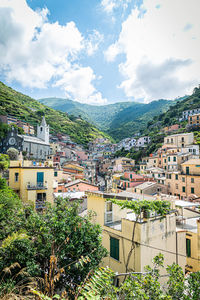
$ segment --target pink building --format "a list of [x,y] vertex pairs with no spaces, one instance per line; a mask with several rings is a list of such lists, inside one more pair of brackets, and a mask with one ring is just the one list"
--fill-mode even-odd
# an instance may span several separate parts
[[75,151],[75,152],[77,156],[77,160],[80,161],[88,160],[88,154],[84,151]]
[[93,191],[97,191],[99,190],[98,186],[97,186],[89,183],[85,181],[83,181],[78,179],[78,180],[73,181],[69,183],[65,184],[65,192],[80,192]]
[[129,188],[136,187],[136,186],[141,184],[147,181],[153,181],[153,178],[146,177],[141,175],[139,175],[133,172],[125,172],[123,176],[120,178],[119,187],[123,190],[125,190]]

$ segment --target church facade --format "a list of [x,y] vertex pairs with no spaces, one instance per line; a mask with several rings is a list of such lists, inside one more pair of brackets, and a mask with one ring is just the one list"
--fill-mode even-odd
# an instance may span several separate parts
[[18,134],[18,132],[16,128],[12,127],[11,131],[9,131],[7,135],[0,143],[0,147],[1,153],[6,153],[8,149],[12,147],[13,148],[17,149],[18,151],[22,151],[26,152],[26,156],[35,159],[41,160],[45,160],[47,155],[49,155],[51,150],[50,151],[49,136],[49,126],[46,122],[45,117],[43,117],[41,124],[37,126],[37,136],[22,135]]

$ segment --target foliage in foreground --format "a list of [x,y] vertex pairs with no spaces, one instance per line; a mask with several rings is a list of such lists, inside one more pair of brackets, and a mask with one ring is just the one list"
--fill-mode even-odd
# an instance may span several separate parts
[[[180,266],[174,263],[166,268],[166,275],[162,276],[159,271],[163,268],[164,259],[162,254],[160,254],[153,259],[153,267],[147,266],[144,273],[142,274],[129,273],[125,279],[119,287],[117,287],[113,284],[116,276],[112,270],[108,268],[102,268],[98,269],[79,286],[74,294],[73,299],[78,300],[84,300],[88,299],[91,300],[95,299],[100,300],[100,299],[115,300],[170,300],[200,300],[200,288],[199,284],[200,280],[200,272],[191,273],[185,277],[184,273]],[[66,296],[57,294],[51,297],[33,289],[31,292],[39,297],[39,300],[44,300],[61,299],[61,300],[70,299]],[[165,283],[160,283],[165,277]]]
[[[60,280],[55,282],[55,290],[63,286],[69,291],[72,290],[86,278],[87,274],[98,266],[101,260],[108,252],[101,246],[101,231],[100,226],[91,224],[90,217],[82,218],[78,215],[79,209],[79,204],[70,202],[59,198],[54,206],[49,205],[43,213],[37,213],[30,207],[23,207],[22,203],[15,193],[7,186],[1,178],[0,199],[0,273],[7,267],[16,263],[20,264],[21,268],[26,270],[30,277],[45,279],[50,269],[50,263],[49,259],[53,254],[57,259],[57,269],[64,269],[59,279]],[[4,278],[5,284],[18,284],[18,280],[16,279],[10,283],[10,278],[6,275]],[[16,275],[14,270],[14,278]]]

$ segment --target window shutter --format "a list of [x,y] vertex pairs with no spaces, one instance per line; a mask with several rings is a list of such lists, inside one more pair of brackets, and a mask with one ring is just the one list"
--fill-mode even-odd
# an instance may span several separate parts
[[190,239],[186,239],[186,251],[187,257],[191,257],[191,240]]

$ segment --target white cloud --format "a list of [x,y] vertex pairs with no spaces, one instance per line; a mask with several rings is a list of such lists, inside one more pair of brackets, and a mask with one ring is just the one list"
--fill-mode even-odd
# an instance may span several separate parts
[[120,7],[123,7],[121,8],[126,9],[128,5],[131,1],[132,0],[102,0],[101,3],[101,5],[105,12],[109,14],[113,13],[114,10]]
[[59,86],[63,87],[66,93],[66,96],[73,100],[79,99],[80,102],[86,102],[85,99],[87,99],[87,103],[94,104],[104,104],[108,101],[105,99],[103,99],[101,93],[97,92],[93,85],[92,86],[92,82],[96,77],[93,71],[90,67],[83,67],[75,66],[63,74],[62,79],[58,80],[55,85],[55,86]]
[[107,61],[114,61],[117,55],[121,53],[125,54],[127,60],[119,65],[119,69],[125,80],[121,84],[120,86],[128,97],[134,97],[137,99],[143,98],[147,101],[160,98],[172,98],[191,92],[194,86],[199,83],[200,73],[200,59],[199,55],[200,41],[200,20],[198,13],[200,6],[199,0],[159,0],[144,0],[143,6],[139,9],[135,8],[123,23],[121,32],[117,41],[109,47],[105,53]]
[[88,55],[93,55],[98,49],[100,44],[103,42],[104,38],[103,34],[102,34],[96,30],[92,30],[94,31],[90,34],[89,35],[87,41],[86,39],[85,45]]
[[[45,88],[50,84],[55,84],[63,81],[62,87],[75,99],[79,102],[79,96],[82,97],[80,101],[89,102],[99,93],[95,89],[92,83],[96,78],[91,68],[92,76],[87,76],[87,80],[83,77],[88,74],[87,68],[78,67],[79,71],[82,70],[78,76],[80,85],[84,81],[85,87],[89,92],[84,94],[82,86],[81,89],[74,80],[75,60],[77,70],[77,62],[80,54],[85,52],[90,55],[94,53],[97,49],[102,37],[99,32],[96,31],[91,34],[88,39],[84,38],[76,26],[75,22],[70,22],[62,26],[57,22],[53,23],[48,22],[48,16],[49,12],[47,8],[35,11],[28,6],[25,0],[0,0],[0,66],[4,73],[8,81],[16,80],[26,87],[39,88]],[[100,93],[96,100],[99,101],[104,101]]]

